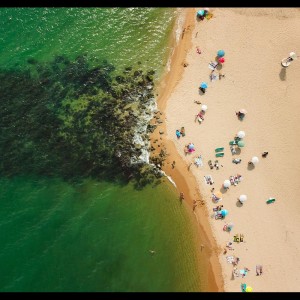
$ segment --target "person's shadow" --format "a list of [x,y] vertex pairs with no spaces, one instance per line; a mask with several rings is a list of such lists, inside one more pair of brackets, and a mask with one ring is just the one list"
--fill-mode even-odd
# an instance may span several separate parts
[[282,67],[280,72],[279,75],[280,79],[283,81],[287,80],[286,79],[286,68],[284,67]]

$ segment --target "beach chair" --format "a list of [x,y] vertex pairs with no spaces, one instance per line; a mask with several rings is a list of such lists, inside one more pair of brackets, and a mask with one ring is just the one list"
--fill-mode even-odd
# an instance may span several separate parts
[[211,159],[210,161],[209,159],[208,164],[211,170],[212,168],[213,170],[213,165]]
[[215,156],[218,157],[223,157],[224,156],[224,152],[219,152],[221,153],[216,153]]
[[224,151],[224,147],[218,147],[220,148],[216,148],[215,151],[216,153]]
[[238,145],[238,141],[236,140],[232,140],[234,141],[230,141],[229,144],[230,145]]

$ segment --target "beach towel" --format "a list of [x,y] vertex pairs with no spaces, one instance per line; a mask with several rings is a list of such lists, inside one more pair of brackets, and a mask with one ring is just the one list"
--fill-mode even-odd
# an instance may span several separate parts
[[210,62],[208,67],[210,68],[208,69],[214,70],[215,70],[215,69],[218,64],[218,62],[214,61],[213,63],[212,61]]
[[215,156],[218,157],[223,157],[224,156],[224,152],[218,152],[220,153],[216,153]]
[[219,76],[215,74],[212,73],[210,76],[211,83],[213,81],[219,80]]
[[226,258],[227,262],[232,264],[235,260],[235,257],[233,256],[227,256]]
[[220,152],[224,151],[224,147],[218,147],[220,148],[216,148],[215,151],[216,152]]

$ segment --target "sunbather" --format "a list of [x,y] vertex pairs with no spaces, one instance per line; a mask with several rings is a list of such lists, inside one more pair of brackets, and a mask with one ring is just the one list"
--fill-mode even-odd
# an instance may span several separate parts
[[214,167],[216,167],[217,171],[219,168],[218,160],[215,160]]

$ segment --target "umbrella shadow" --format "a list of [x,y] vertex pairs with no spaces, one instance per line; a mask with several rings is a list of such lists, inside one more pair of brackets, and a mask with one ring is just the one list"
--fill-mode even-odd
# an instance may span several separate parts
[[199,90],[199,95],[203,96],[204,95],[206,94],[204,93],[203,92],[199,87],[198,92]]
[[218,60],[221,58],[217,56],[216,55],[215,60],[217,63],[218,61],[218,66],[217,64],[216,68],[219,72],[221,70],[223,66],[221,62],[220,64]]
[[250,165],[248,162],[248,167],[246,168],[250,171],[254,169],[255,168],[254,164],[250,163]]
[[243,204],[238,200],[237,199],[236,206],[239,207],[243,207]]
[[224,186],[222,186],[222,188],[220,190],[221,193],[224,194],[226,193],[229,188],[224,188]]
[[282,67],[280,72],[279,75],[280,79],[283,81],[287,80],[286,79],[286,68]]
[[235,148],[236,152],[235,154],[238,155],[242,154],[241,153],[241,149],[238,147]]

